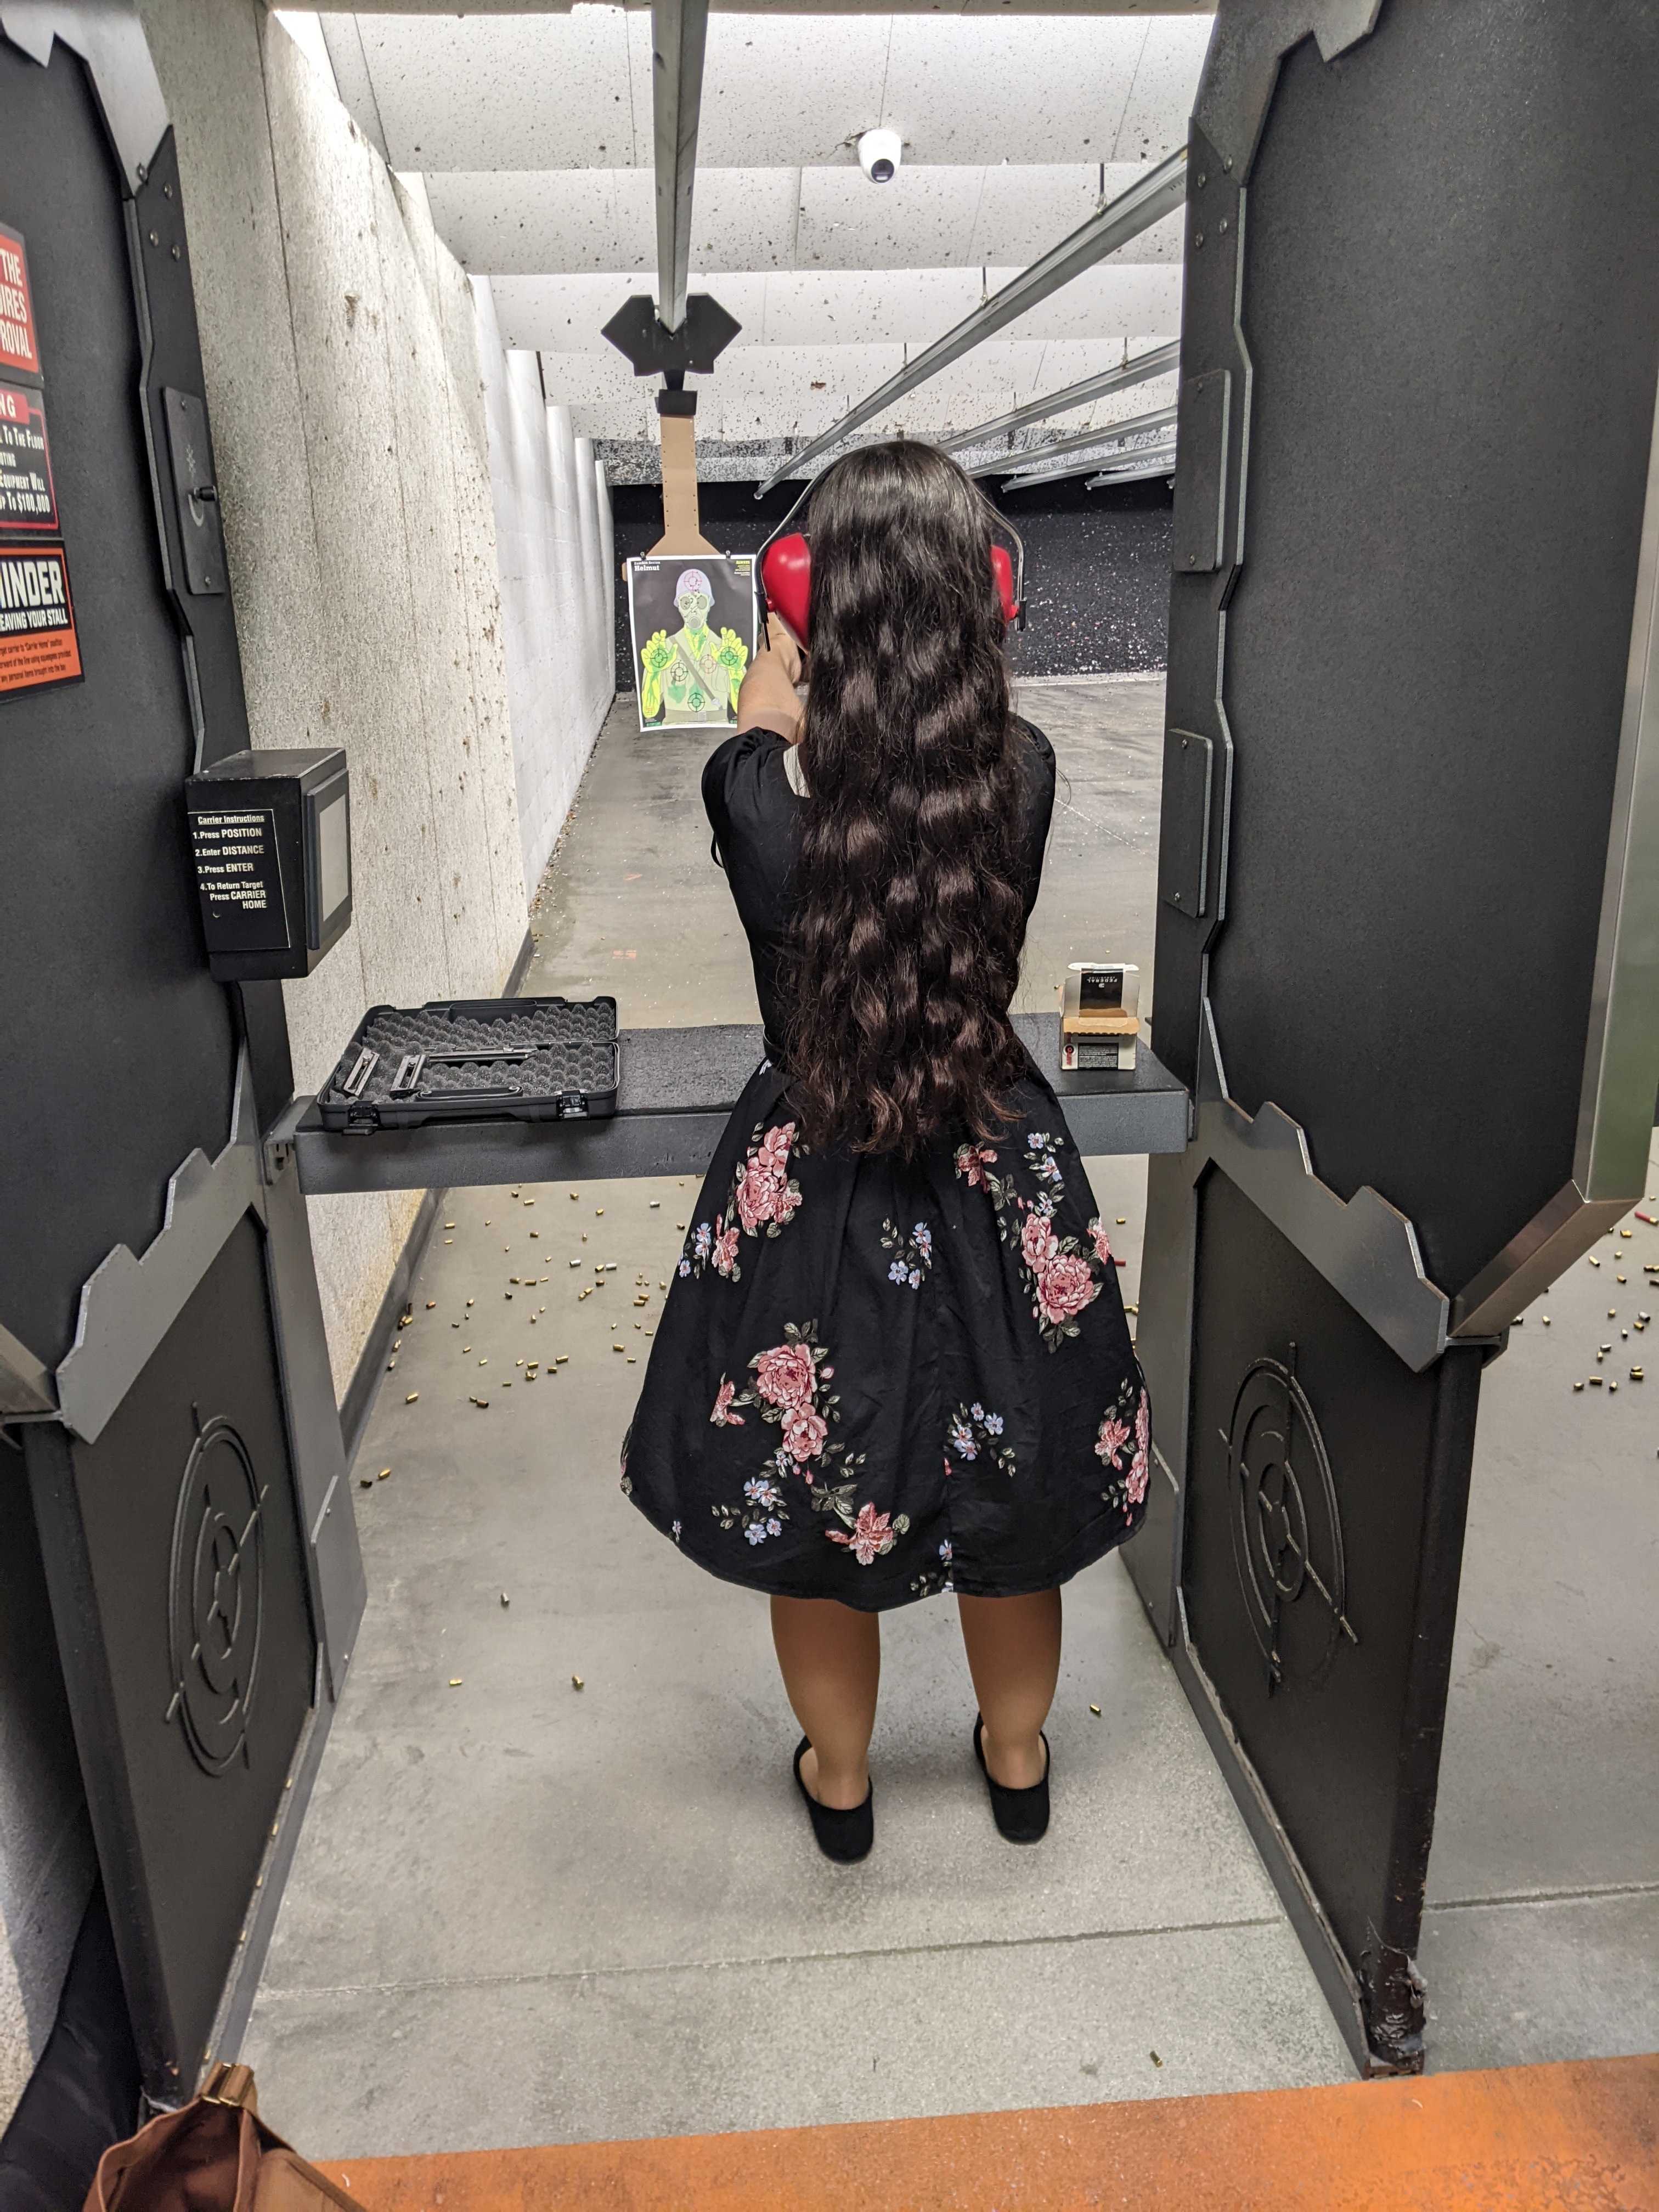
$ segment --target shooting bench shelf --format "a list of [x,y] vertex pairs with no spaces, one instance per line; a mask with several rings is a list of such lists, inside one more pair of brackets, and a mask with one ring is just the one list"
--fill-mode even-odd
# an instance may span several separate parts
[[[703,1175],[736,1098],[763,1055],[759,1026],[726,1025],[623,1030],[620,1086],[615,1115],[589,1121],[450,1121],[413,1129],[337,1133],[322,1129],[311,1097],[296,1097],[270,1133],[268,1144],[293,1151],[303,1190],[311,1196],[377,1190],[487,1187],[526,1181],[594,1180],[655,1175]],[[1053,1085],[1084,1155],[1182,1152],[1188,1140],[1188,1093],[1142,1042],[1133,1072],[1058,1074],[1059,1016],[1017,1016],[1021,1036]]]

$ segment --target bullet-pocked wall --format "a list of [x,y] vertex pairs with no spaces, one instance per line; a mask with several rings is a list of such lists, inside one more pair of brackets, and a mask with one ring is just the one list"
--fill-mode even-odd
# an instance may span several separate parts
[[525,878],[534,890],[563,824],[614,690],[609,653],[615,600],[610,493],[591,438],[574,436],[570,410],[546,392],[537,354],[502,346],[489,278],[473,278],[484,388]]

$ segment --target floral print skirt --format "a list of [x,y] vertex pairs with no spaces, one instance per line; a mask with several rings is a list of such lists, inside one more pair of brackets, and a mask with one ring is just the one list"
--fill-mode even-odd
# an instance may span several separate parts
[[1033,1068],[1006,1101],[1019,1118],[992,1142],[941,1135],[910,1160],[801,1146],[779,1072],[764,1064],[747,1085],[704,1182],[655,1338],[623,1460],[623,1487],[651,1522],[714,1575],[762,1590],[884,1610],[941,1590],[1004,1596],[1054,1587],[1123,1541],[1145,1516],[1150,1416],[1109,1243],[1054,1093]]

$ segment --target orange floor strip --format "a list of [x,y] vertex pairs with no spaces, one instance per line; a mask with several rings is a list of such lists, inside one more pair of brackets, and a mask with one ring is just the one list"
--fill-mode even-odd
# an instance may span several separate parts
[[793,2130],[346,2161],[325,2168],[372,2212],[1089,2212],[1125,2206],[1148,2212],[1659,2212],[1659,2056],[1313,2088]]

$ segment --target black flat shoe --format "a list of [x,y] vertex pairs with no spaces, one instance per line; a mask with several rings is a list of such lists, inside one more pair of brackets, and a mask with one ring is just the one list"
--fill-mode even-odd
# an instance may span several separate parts
[[845,1863],[859,1863],[869,1854],[873,1844],[873,1787],[872,1783],[861,1806],[845,1809],[823,1806],[810,1794],[800,1775],[801,1760],[811,1744],[804,1735],[793,1758],[793,1775],[807,1808],[816,1841],[821,1851],[831,1860]]
[[1037,1784],[1024,1788],[1007,1788],[997,1783],[989,1774],[982,1750],[982,1717],[976,1715],[973,1735],[974,1753],[986,1778],[995,1824],[1003,1838],[1015,1844],[1032,1844],[1044,1837],[1050,1819],[1049,1780],[1053,1757],[1045,1735],[1041,1736],[1048,1759],[1043,1777]]

